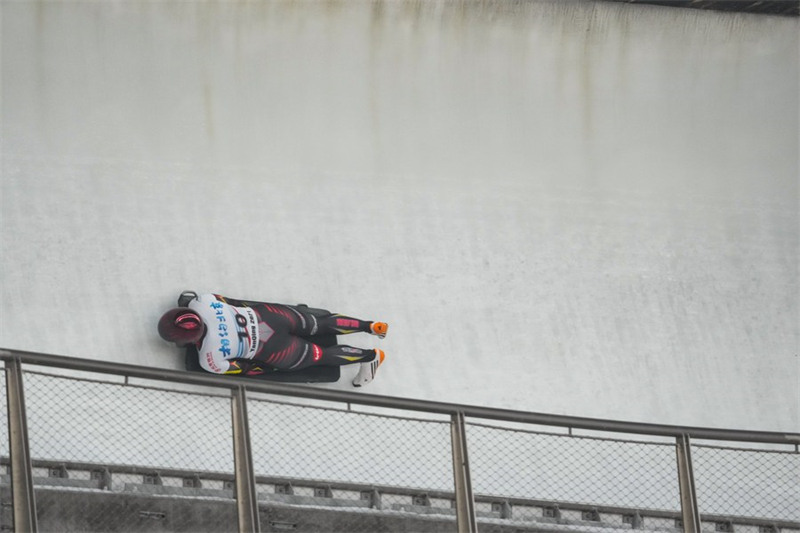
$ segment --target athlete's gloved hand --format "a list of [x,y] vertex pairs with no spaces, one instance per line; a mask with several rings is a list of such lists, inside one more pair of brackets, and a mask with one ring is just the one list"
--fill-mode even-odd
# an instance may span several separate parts
[[251,366],[246,372],[247,375],[258,375],[263,373],[267,370],[257,364],[252,364]]
[[229,369],[224,373],[229,374],[239,374],[256,375],[264,373],[267,370],[259,364],[252,361],[239,359],[240,360],[234,360],[229,362]]
[[234,360],[229,362],[229,368],[225,372],[225,374],[241,374],[247,370],[247,366],[245,361]]

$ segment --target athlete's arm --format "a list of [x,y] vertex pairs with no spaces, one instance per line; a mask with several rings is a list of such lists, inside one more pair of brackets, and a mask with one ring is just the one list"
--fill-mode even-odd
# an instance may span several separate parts
[[212,295],[218,300],[224,303],[231,305],[235,307],[250,307],[254,304],[261,303],[259,302],[248,301],[231,298],[226,297],[216,294]]

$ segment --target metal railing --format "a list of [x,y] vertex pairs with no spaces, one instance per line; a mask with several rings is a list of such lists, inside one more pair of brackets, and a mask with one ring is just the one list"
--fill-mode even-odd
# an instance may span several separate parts
[[484,522],[502,531],[579,529],[587,532],[616,526],[631,529],[677,529],[697,533],[708,523],[718,531],[755,527],[760,532],[800,530],[800,458],[798,433],[757,432],[621,422],[394,398],[328,389],[181,372],[165,372],[136,366],[0,349],[5,364],[7,449],[0,448],[0,462],[11,471],[0,484],[5,506],[7,493],[13,516],[0,525],[20,532],[53,529],[54,518],[74,520],[69,530],[106,531],[147,530],[148,524],[158,531],[197,529],[211,531],[320,530],[309,522],[324,521],[330,531],[414,530],[425,531],[477,531]]

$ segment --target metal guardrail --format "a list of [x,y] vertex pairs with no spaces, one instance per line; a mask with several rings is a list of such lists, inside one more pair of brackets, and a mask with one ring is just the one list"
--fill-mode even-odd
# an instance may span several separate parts
[[[793,447],[796,455],[800,444],[800,433],[760,432],[635,423],[524,412],[465,405],[404,399],[271,382],[255,382],[246,379],[179,372],[170,373],[131,365],[85,360],[61,356],[1,349],[0,356],[6,363],[8,425],[15,531],[36,531],[36,504],[31,471],[36,462],[31,460],[26,424],[25,393],[21,365],[36,365],[70,370],[208,387],[230,392],[232,443],[235,467],[230,479],[234,479],[239,531],[260,531],[257,483],[266,479],[254,469],[251,433],[262,428],[252,427],[248,413],[248,393],[258,393],[441,415],[449,417],[453,486],[452,492],[458,531],[478,531],[476,506],[485,505],[501,508],[514,504],[521,509],[537,505],[546,507],[549,501],[526,498],[502,497],[473,493],[473,478],[475,467],[483,476],[487,468],[481,440],[471,440],[470,453],[475,449],[479,452],[481,465],[471,465],[468,452],[468,435],[482,436],[483,429],[466,420],[477,419],[567,428],[571,438],[573,430],[582,430],[673,438],[680,496],[681,525],[686,532],[699,532],[701,515],[698,507],[696,482],[692,458],[693,440],[708,440],[774,444]],[[597,505],[564,502],[563,509],[573,508],[589,514],[614,508],[627,512],[625,506]],[[504,479],[487,481],[484,477],[481,485],[502,492]],[[777,520],[780,526],[800,529],[800,524],[790,520]],[[349,486],[364,491],[365,484],[339,483],[341,487]],[[427,493],[445,496],[451,492],[434,490]],[[542,444],[539,449],[548,450],[552,444]],[[665,517],[675,516],[673,512],[662,512]],[[658,516],[660,511],[651,511],[649,515]],[[500,513],[508,518],[511,512]],[[766,523],[755,519],[754,524]]]
[[459,404],[408,399],[271,382],[254,382],[245,378],[226,376],[224,380],[214,376],[182,372],[169,372],[132,365],[82,359],[63,356],[4,349],[0,349],[0,359],[5,361],[17,359],[26,364],[37,365],[96,373],[112,374],[150,380],[173,382],[233,390],[243,385],[248,391],[327,401],[349,403],[404,410],[451,415],[462,412],[466,417],[606,432],[674,437],[687,435],[693,439],[786,444],[800,447],[800,433],[771,432],[708,428],[629,422],[528,412]]

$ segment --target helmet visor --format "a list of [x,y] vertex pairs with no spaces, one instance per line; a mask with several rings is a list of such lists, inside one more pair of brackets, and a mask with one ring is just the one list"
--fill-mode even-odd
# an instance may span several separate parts
[[181,329],[190,331],[199,329],[201,326],[200,318],[196,314],[192,313],[182,313],[175,317],[175,321],[174,322],[175,326]]
[[166,312],[159,321],[158,326],[159,335],[165,340],[176,343],[179,346],[183,346],[200,341],[204,333],[204,326],[201,318],[197,312],[189,308],[175,308]]

